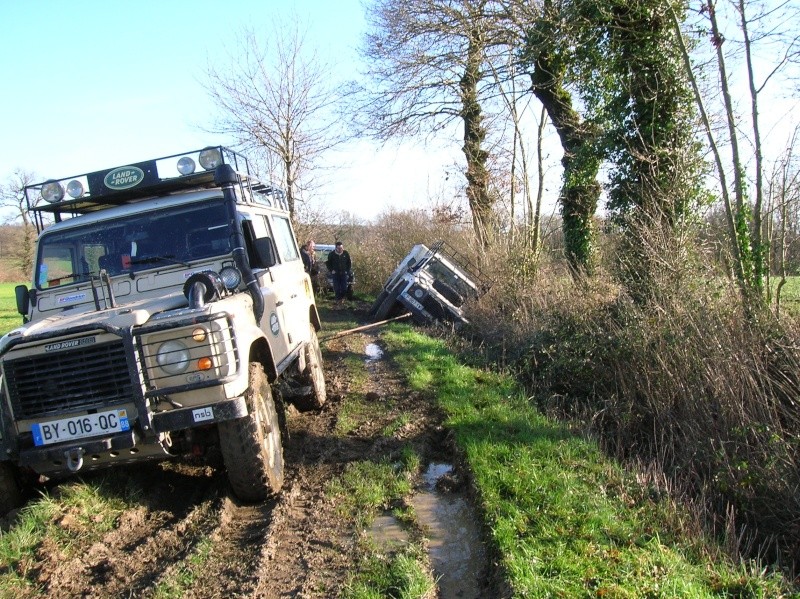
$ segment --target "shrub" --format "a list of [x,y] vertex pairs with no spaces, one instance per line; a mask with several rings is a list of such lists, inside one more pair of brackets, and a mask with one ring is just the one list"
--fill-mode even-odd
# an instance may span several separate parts
[[687,265],[645,301],[633,297],[601,271],[594,277],[576,283],[552,261],[544,260],[528,280],[511,280],[505,275],[491,292],[491,300],[473,308],[471,333],[479,337],[492,358],[517,371],[528,384],[543,411],[576,420],[599,436],[608,451],[622,458],[657,462],[659,469],[703,501],[710,526],[728,537],[731,552],[771,558],[772,563],[798,568],[800,561],[800,332],[793,322],[762,315],[760,319],[744,318],[739,296],[724,279]]

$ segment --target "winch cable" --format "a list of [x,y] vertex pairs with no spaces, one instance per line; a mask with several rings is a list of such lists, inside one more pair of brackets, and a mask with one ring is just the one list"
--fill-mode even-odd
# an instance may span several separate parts
[[332,335],[320,337],[319,341],[323,342],[346,336],[351,334],[387,324],[394,321],[405,319],[413,315],[409,312],[408,312],[392,318],[347,330],[338,332]]

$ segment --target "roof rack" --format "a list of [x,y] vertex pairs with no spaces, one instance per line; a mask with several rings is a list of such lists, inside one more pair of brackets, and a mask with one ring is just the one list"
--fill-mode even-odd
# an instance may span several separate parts
[[[50,180],[26,186],[24,190],[28,210],[33,215],[39,233],[44,229],[44,214],[52,214],[56,222],[71,217],[181,191],[216,187],[214,180],[214,169],[221,164],[229,164],[238,175],[241,198],[257,197],[272,206],[287,210],[283,192],[273,186],[263,184],[252,178],[247,158],[224,146],[211,146],[202,149],[70,177]],[[201,170],[195,172],[199,163]]]

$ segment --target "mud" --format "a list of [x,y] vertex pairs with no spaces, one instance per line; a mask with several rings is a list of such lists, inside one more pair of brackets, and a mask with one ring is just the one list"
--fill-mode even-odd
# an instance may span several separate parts
[[[141,486],[141,500],[98,540],[82,544],[79,536],[68,549],[46,538],[33,557],[22,566],[30,587],[14,597],[154,597],[158,588],[191,567],[192,556],[202,552],[206,557],[201,568],[184,577],[183,597],[329,598],[339,596],[351,570],[360,530],[336,513],[334,503],[323,493],[327,483],[354,461],[391,459],[404,445],[411,444],[429,470],[420,474],[418,491],[412,500],[430,549],[431,566],[439,580],[438,598],[491,597],[485,553],[469,499],[469,488],[437,411],[426,397],[408,391],[379,340],[380,329],[369,329],[363,333],[332,339],[323,344],[328,401],[319,413],[302,413],[287,409],[288,438],[284,440],[286,472],[284,488],[279,497],[259,505],[242,505],[231,496],[223,473],[207,465],[184,462],[169,462],[129,468],[129,485]],[[334,434],[341,404],[353,390],[358,377],[359,393],[393,407],[387,413],[366,419],[347,435]],[[372,531],[384,531],[387,542],[405,543],[407,533],[388,514],[377,518]],[[368,304],[356,304],[351,311],[321,311],[324,323],[354,318],[366,325]],[[401,413],[410,415],[408,422],[389,439],[380,433]],[[348,371],[351,356],[361,356],[367,382],[362,373]],[[69,527],[66,515],[60,524]]]

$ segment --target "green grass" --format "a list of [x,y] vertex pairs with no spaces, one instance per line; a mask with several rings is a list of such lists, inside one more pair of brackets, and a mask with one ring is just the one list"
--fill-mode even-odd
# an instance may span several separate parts
[[419,465],[419,460],[406,455],[401,463],[395,464],[388,463],[358,462],[349,464],[341,478],[334,479],[329,484],[326,491],[328,495],[336,498],[338,514],[352,520],[364,527],[370,523],[379,510],[388,508],[410,494],[412,489],[410,479],[413,469]]
[[213,542],[209,537],[203,537],[198,542],[187,559],[164,579],[160,580],[156,585],[152,595],[156,599],[178,599],[185,596],[187,590],[192,587],[198,579],[205,565],[212,556]]
[[[412,492],[411,477],[420,467],[419,457],[411,449],[404,451],[398,463],[376,463],[367,461],[350,464],[342,476],[329,482],[326,492],[336,503],[338,513],[343,517],[354,521],[358,529],[366,530],[379,512],[394,508],[395,517],[400,521],[408,522],[414,519],[404,501]],[[412,599],[432,596],[435,586],[428,562],[427,554],[422,543],[411,541],[389,552],[375,545],[367,534],[361,534],[352,570],[339,597],[343,599],[381,599],[385,598]]]
[[[782,310],[793,315],[800,315],[800,276],[788,276],[785,283],[781,289],[781,294],[780,298]],[[774,296],[780,277],[772,277],[770,282],[773,295],[772,300],[773,306],[775,302]]]
[[779,576],[763,575],[755,565],[738,565],[728,562],[710,539],[687,538],[668,522],[680,520],[680,508],[665,497],[654,502],[635,480],[601,453],[596,444],[543,417],[510,377],[463,366],[441,341],[430,339],[406,326],[396,325],[383,335],[390,353],[403,369],[412,387],[434,398],[447,415],[445,423],[464,452],[478,490],[479,504],[500,562],[515,597],[694,597],[798,597]]
[[22,316],[17,312],[16,305],[16,299],[14,289],[18,283],[0,283],[0,336],[17,327],[22,324]]
[[422,566],[426,559],[424,548],[416,544],[409,544],[391,556],[369,548],[360,550],[362,558],[358,560],[356,570],[351,576],[340,595],[341,599],[417,599],[434,596],[435,583],[430,572]]

